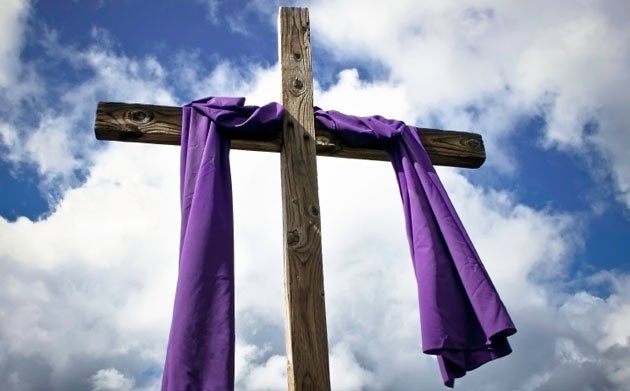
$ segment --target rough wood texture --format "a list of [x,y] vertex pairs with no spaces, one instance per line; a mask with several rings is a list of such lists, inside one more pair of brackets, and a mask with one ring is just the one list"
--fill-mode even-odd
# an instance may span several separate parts
[[324,290],[321,236],[316,161],[316,145],[314,120],[309,18],[307,8],[282,8],[279,15],[280,57],[282,80],[282,103],[285,108],[283,124],[283,144],[281,152],[281,169],[283,204],[285,291],[285,317],[288,366],[288,387],[290,391],[330,390],[327,337]]
[[[181,107],[104,102],[100,102],[97,109],[95,125],[96,139],[105,140],[150,143],[179,145],[181,132]],[[434,164],[439,165],[469,168],[479,168],[485,160],[485,152],[481,135],[473,133],[422,128],[417,128],[423,143]],[[388,160],[386,153],[377,145],[361,148],[351,148],[335,137],[326,129],[316,123],[317,155],[376,160]],[[277,135],[267,138],[232,139],[230,146],[234,149],[274,152],[279,152],[282,144],[282,135],[279,128]]]

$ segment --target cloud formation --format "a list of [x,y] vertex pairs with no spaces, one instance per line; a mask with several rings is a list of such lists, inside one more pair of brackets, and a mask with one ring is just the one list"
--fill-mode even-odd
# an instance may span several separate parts
[[[628,4],[621,2],[598,1],[578,3],[558,0],[552,4],[543,1],[517,2],[486,1],[470,4],[454,1],[428,2],[400,1],[395,4],[350,0],[339,2],[312,1],[311,10],[315,40],[328,47],[333,58],[363,62],[377,62],[389,71],[388,83],[405,90],[405,101],[414,111],[416,121],[425,124],[434,124],[459,129],[478,129],[483,132],[490,158],[488,163],[510,169],[518,164],[503,152],[506,141],[524,117],[539,116],[545,120],[540,143],[548,148],[558,148],[585,160],[603,184],[612,179],[620,200],[630,207],[630,168],[624,152],[630,147],[630,138],[626,136],[628,120],[628,75],[624,70],[630,59],[630,34],[618,16],[630,12]],[[597,167],[603,163],[609,169],[608,174]],[[328,22],[330,14],[335,16],[336,23]]]
[[28,2],[17,0],[7,0],[2,3],[3,12],[0,15],[0,23],[3,33],[0,39],[0,88],[7,88],[15,79],[19,71],[19,57],[20,51],[23,41],[23,32],[25,24],[25,19],[28,13],[29,6]]
[[[253,66],[238,71],[225,59],[207,73],[195,57],[183,52],[174,70],[155,57],[132,57],[111,48],[105,30],[94,29],[92,46],[77,49],[52,38],[46,42],[53,57],[88,70],[84,79],[61,94],[57,108],[43,112],[24,132],[19,121],[5,115],[0,122],[0,139],[14,164],[34,164],[42,178],[67,178],[51,215],[41,220],[0,221],[0,390],[30,389],[158,390],[175,285],[178,242],[178,148],[165,146],[97,144],[89,131],[73,137],[76,129],[91,129],[92,113],[99,98],[175,105],[209,91],[248,96],[249,103],[260,104],[277,98],[278,67]],[[356,114],[380,114],[419,123],[466,129],[484,129],[492,164],[505,164],[518,171],[518,164],[501,152],[521,116],[540,115],[546,119],[541,143],[582,157],[594,148],[608,160],[622,200],[627,171],[620,159],[629,139],[619,136],[626,113],[618,102],[628,93],[608,74],[627,62],[627,33],[619,4],[594,2],[589,5],[544,4],[528,2],[485,2],[483,7],[463,7],[452,2],[414,3],[314,2],[311,11],[316,40],[344,60],[361,58],[384,63],[391,74],[383,80],[366,80],[356,68],[342,68],[332,84],[317,89],[317,104]],[[628,389],[630,360],[630,275],[603,270],[573,285],[566,277],[572,257],[583,246],[582,217],[526,205],[510,190],[483,188],[459,170],[439,168],[439,174],[518,327],[511,356],[473,371],[457,384],[463,389],[491,390]],[[394,174],[387,163],[321,158],[319,166],[331,376],[334,390],[388,390],[441,389],[436,360],[420,354],[416,292]],[[237,390],[286,390],[284,345],[279,164],[276,154],[231,152],[235,202],[237,298]],[[2,24],[2,50],[18,51],[25,27],[26,3],[11,2],[15,23]],[[0,62],[0,79],[16,84],[15,65]],[[73,182],[74,171],[89,162],[85,179]],[[589,72],[595,44],[600,55],[597,72]],[[334,15],[346,23],[322,23],[326,15]],[[590,123],[598,125],[586,132],[583,127]]]

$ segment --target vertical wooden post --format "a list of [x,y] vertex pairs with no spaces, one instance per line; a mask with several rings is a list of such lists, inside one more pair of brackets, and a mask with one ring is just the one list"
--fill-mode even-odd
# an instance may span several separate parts
[[283,210],[285,287],[285,317],[289,391],[317,390],[328,391],[330,387],[322,260],[321,233],[316,161],[316,147],[313,111],[313,84],[310,41],[310,31],[308,10],[304,8],[282,8],[279,14],[279,50],[282,79],[282,102],[286,110],[283,125],[283,143],[281,153],[281,166]]

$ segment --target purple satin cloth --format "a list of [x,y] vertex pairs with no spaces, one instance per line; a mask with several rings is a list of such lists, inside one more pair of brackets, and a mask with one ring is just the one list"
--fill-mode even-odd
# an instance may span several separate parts
[[273,103],[260,107],[244,106],[244,98],[209,98],[191,103],[183,108],[181,147],[181,234],[179,270],[172,321],[162,382],[162,391],[198,390],[219,391],[234,389],[234,353],[235,335],[234,312],[234,256],[233,213],[229,157],[229,139],[225,136],[226,132],[265,132],[279,129],[284,111],[281,105]]
[[[279,129],[284,111],[280,105],[273,103],[261,107],[245,106],[243,98],[207,98],[184,106],[182,126],[181,185],[182,219],[179,272],[172,323],[162,384],[162,390],[234,390],[234,311],[233,224],[228,132],[273,132]],[[399,121],[387,120],[381,117],[354,117],[331,111],[315,110],[316,119],[349,144],[357,147],[378,143],[385,146],[396,172],[404,207],[408,235],[418,287],[420,306],[423,352],[437,355],[445,384],[453,387],[454,379],[491,360],[511,353],[507,337],[516,331],[474,248],[448,198],[414,129]]]
[[418,290],[423,352],[437,356],[445,386],[453,387],[455,379],[489,361],[509,354],[511,349],[506,337],[513,334],[516,330],[474,247],[449,199],[421,142],[416,130],[400,121],[389,120],[379,116],[369,117],[355,117],[332,111],[326,112],[318,110],[315,118],[345,141],[354,146],[373,144],[377,141],[384,145],[395,170],[403,205],[407,231]]

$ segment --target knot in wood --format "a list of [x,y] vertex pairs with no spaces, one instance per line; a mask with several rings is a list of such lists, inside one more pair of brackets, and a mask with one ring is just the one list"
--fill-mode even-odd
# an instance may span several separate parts
[[482,148],[482,142],[478,139],[474,138],[470,138],[465,141],[465,145],[469,147],[469,148],[480,149]]
[[319,211],[318,207],[314,205],[310,205],[308,209],[309,214],[313,217],[319,217]]
[[294,60],[296,61],[300,61],[302,58],[302,54],[299,52],[294,52],[293,55]]
[[152,121],[153,119],[153,114],[150,112],[143,110],[133,110],[128,113],[128,118],[133,121],[137,123],[141,123],[144,124]]
[[337,153],[343,151],[343,145],[339,139],[331,139],[330,137],[322,135],[316,135],[316,141],[318,153],[320,151],[332,156]]
[[304,88],[304,84],[300,79],[296,78],[293,83],[293,87],[299,90],[303,89]]
[[287,233],[287,244],[292,247],[294,247],[298,245],[300,241],[301,237],[301,236],[298,229],[293,229]]

